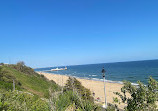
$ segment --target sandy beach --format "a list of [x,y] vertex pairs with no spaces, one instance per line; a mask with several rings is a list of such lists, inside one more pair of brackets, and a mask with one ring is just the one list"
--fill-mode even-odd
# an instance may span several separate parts
[[[100,101],[97,103],[103,104],[105,100],[104,91],[104,85],[102,81],[100,81],[90,80],[77,78],[82,84],[82,85],[91,90],[92,94],[94,91],[95,95],[94,97],[97,101],[97,98],[100,98]],[[110,83],[106,82],[106,89],[107,99],[108,103],[113,103],[113,98],[116,97],[118,97],[112,92],[120,92],[121,88],[124,85],[117,83]],[[50,80],[54,80],[58,85],[63,86],[64,86],[68,78],[68,76],[62,75],[51,74],[49,73],[38,72],[38,73],[43,75]],[[124,104],[120,103],[122,104],[118,104],[119,108],[121,108],[121,109],[126,105]]]

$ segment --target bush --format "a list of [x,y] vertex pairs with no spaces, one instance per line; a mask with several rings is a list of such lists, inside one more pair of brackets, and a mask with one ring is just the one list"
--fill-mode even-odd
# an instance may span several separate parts
[[[125,81],[124,84],[124,85],[121,89],[122,94],[123,92],[123,96],[121,93],[116,92],[114,93],[120,97],[123,103],[127,103],[127,107],[125,109],[128,111],[154,111],[158,110],[155,108],[157,107],[156,103],[158,100],[158,82],[152,78],[150,76],[148,83],[148,85],[145,85],[139,81],[138,82],[138,86],[134,86],[129,82]],[[130,98],[126,96],[126,93],[129,93],[131,97]]]
[[20,72],[30,75],[34,75],[38,76],[38,74],[34,71],[35,70],[31,68],[26,66],[24,62],[22,61],[19,62],[15,65],[11,64],[7,66],[14,69],[15,69]]
[[13,92],[7,92],[1,95],[0,96],[0,110],[6,110],[13,111],[11,110],[18,111],[34,111],[32,110],[41,111],[49,111],[49,106],[47,102],[46,101],[39,98],[36,97],[38,96],[35,96],[29,93],[25,93],[20,91],[15,91]]
[[68,90],[70,91],[65,91],[65,92],[60,94],[56,99],[54,99],[52,100],[56,103],[52,105],[55,106],[54,110],[59,111],[65,111],[65,110],[69,111],[71,109],[73,111],[97,111],[97,109],[99,110],[100,107],[91,102],[92,101],[87,100],[83,100],[77,93],[72,91],[73,90]]
[[94,100],[94,99],[91,95],[91,91],[83,86],[81,84],[76,78],[70,77],[69,78],[67,81],[65,88],[67,90],[75,90],[78,94],[79,92],[79,95],[83,98],[81,99],[88,100],[89,100],[93,102]]

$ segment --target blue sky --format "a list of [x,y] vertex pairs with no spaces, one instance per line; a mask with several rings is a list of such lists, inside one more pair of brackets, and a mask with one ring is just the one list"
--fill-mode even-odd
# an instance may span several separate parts
[[15,63],[18,61],[25,61],[26,65],[33,67],[43,67],[61,65],[90,64],[95,63],[101,63],[123,61],[143,60],[152,59],[158,59],[158,0],[24,0],[4,0],[0,2],[0,62],[9,63]]

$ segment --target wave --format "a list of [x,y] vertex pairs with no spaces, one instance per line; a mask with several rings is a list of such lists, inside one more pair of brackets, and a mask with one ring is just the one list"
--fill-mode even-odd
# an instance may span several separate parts
[[94,76],[92,77],[97,76],[99,75],[97,75],[88,75],[90,76]]
[[[123,82],[122,81],[118,81],[108,80],[106,78],[105,82],[110,83],[116,83],[123,84]],[[104,80],[103,79],[93,78],[88,78],[89,79],[88,80],[101,81],[103,82]],[[136,83],[130,83],[133,85],[138,86],[138,84]],[[87,79],[87,78],[85,78],[83,79]],[[77,78],[79,78],[78,76]]]
[[[108,80],[106,78],[105,82],[112,83],[117,83],[122,84],[124,83],[120,81],[116,81]],[[105,81],[103,79],[93,78],[92,79],[92,80],[99,81]]]

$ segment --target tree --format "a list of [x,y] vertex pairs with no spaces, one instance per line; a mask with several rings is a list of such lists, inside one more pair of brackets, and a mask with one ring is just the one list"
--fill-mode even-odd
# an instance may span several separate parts
[[0,63],[0,67],[2,65],[3,67],[4,63]]
[[[125,109],[128,111],[156,111],[156,107],[157,107],[156,103],[158,100],[158,82],[151,77],[150,77],[148,81],[148,85],[145,85],[139,81],[137,82],[138,84],[138,86],[135,86],[130,83],[131,82],[125,81],[124,80],[124,85],[121,89],[121,92],[124,94],[118,93],[120,92],[115,92],[115,94],[119,96],[121,99],[123,103],[127,103],[127,107]],[[127,97],[126,94],[127,93],[129,93],[131,97]]]
[[18,70],[22,70],[22,69],[25,65],[26,64],[22,61],[18,61],[20,62],[17,62],[17,66]]
[[19,61],[18,63],[17,61],[17,65],[21,66],[25,66],[25,63],[23,61]]
[[65,88],[65,89],[70,90],[76,90],[81,96],[84,100],[89,99],[87,100],[94,101],[94,99],[91,95],[91,91],[83,86],[82,85],[76,78],[70,77],[69,76],[69,80],[68,78]]

